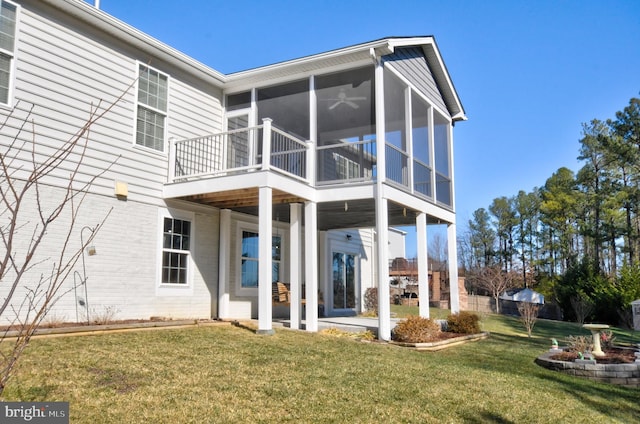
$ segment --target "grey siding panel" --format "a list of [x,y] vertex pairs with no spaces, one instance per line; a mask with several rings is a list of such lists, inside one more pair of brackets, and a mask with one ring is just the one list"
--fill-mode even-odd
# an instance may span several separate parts
[[[15,137],[22,122],[33,104],[32,118],[35,124],[37,149],[44,157],[73,136],[86,122],[92,109],[107,106],[123,95],[122,99],[99,121],[92,126],[88,138],[88,145],[79,181],[87,181],[115,162],[107,172],[95,181],[90,191],[113,197],[114,180],[126,181],[129,186],[129,199],[162,206],[162,187],[167,180],[168,160],[168,149],[163,153],[140,148],[134,144],[136,120],[136,93],[133,84],[137,75],[137,59],[143,62],[149,58],[136,57],[104,35],[83,32],[65,24],[65,18],[48,18],[35,9],[24,7],[20,15],[19,31],[17,36],[15,81],[14,92],[18,106],[14,117],[2,130],[0,136]],[[153,67],[168,74],[170,79],[167,119],[167,140],[172,137],[178,139],[200,136],[220,131],[222,127],[221,91],[207,85],[190,75],[181,75],[161,62],[155,61]],[[66,183],[74,162],[70,161],[55,171],[47,183],[60,186]],[[30,149],[26,146],[21,157],[28,166]],[[18,139],[29,142],[33,136],[28,132],[23,132]],[[10,113],[6,110],[0,110],[0,119]]]
[[413,85],[418,90],[425,95],[439,108],[448,115],[448,109],[425,58],[422,49],[415,47],[409,48],[398,48],[393,54],[385,56],[384,60],[389,63]]

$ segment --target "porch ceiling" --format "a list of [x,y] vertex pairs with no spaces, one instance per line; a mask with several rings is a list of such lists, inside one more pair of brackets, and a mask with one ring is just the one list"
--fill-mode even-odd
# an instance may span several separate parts
[[[211,193],[205,193],[183,197],[182,200],[192,201],[222,209],[241,210],[245,210],[250,211],[255,209],[255,213],[250,214],[257,215],[259,200],[259,191],[257,187],[248,188],[233,190]],[[305,200],[288,193],[275,189],[272,191],[272,200],[273,204],[301,203]]]
[[[375,204],[375,199],[359,199],[346,201],[323,202],[318,204],[318,230],[322,231],[346,228],[366,228],[375,227],[376,223]],[[211,206],[222,209],[229,209],[241,213],[258,216],[259,210],[259,204],[258,187],[220,192],[201,194],[183,197],[182,200],[194,202]],[[274,221],[285,222],[290,222],[290,203],[304,203],[305,199],[300,198],[279,190],[273,189],[273,207],[272,212]],[[388,220],[390,226],[414,226],[416,222],[416,212],[393,202],[388,202]],[[439,220],[428,216],[427,224],[435,224]]]

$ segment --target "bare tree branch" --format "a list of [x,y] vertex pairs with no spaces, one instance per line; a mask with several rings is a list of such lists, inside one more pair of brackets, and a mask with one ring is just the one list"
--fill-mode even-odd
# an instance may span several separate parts
[[[116,100],[103,106],[102,101],[90,106],[88,117],[81,127],[51,154],[44,156],[39,152],[36,127],[33,117],[34,106],[28,109],[24,118],[17,117],[17,104],[0,125],[0,130],[6,129],[11,120],[21,120],[15,134],[6,141],[0,139],[0,236],[5,250],[0,259],[0,280],[5,296],[0,305],[0,319],[11,324],[0,337],[0,342],[8,341],[9,329],[16,330],[10,351],[0,353],[0,396],[19,358],[35,332],[52,308],[64,295],[77,288],[75,281],[73,287],[64,289],[64,284],[74,271],[85,250],[92,242],[110,214],[110,209],[94,226],[89,226],[90,234],[86,240],[81,237],[80,249],[73,241],[78,233],[79,213],[93,184],[113,167],[119,156],[85,181],[81,181],[82,170],[88,148],[92,126],[114,108],[134,85],[135,80]],[[52,199],[50,191],[44,192],[50,183],[49,179],[58,175],[65,166],[69,169],[67,182],[61,189],[59,198]],[[59,241],[52,257],[44,257],[40,251],[44,241],[49,238]],[[33,281],[29,281],[30,275],[36,268],[51,261],[50,270]],[[51,231],[54,223],[65,231]],[[79,285],[87,283],[84,279]]]
[[470,279],[479,287],[490,292],[495,301],[496,313],[500,313],[499,300],[500,295],[507,290],[516,287],[519,283],[520,276],[516,273],[511,271],[504,271],[498,266],[490,266],[475,270],[474,272],[469,274]]

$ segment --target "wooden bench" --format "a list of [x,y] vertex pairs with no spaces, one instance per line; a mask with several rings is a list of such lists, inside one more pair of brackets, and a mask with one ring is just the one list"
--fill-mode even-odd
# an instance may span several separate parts
[[288,287],[284,283],[280,282],[272,283],[272,299],[273,303],[290,303],[290,291]]
[[[277,304],[289,305],[291,300],[290,290],[288,285],[284,283],[280,282],[272,283],[272,303]],[[301,298],[301,304],[304,305],[306,304],[306,300]]]

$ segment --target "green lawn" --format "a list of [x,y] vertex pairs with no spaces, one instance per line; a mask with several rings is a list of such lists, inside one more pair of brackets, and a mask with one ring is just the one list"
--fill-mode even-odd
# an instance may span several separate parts
[[[237,423],[241,422],[362,423],[384,422],[549,423],[582,422],[627,423],[640,421],[640,390],[595,383],[546,370],[534,364],[535,357],[549,348],[550,337],[562,338],[588,332],[573,324],[539,321],[530,340],[516,318],[488,315],[482,319],[483,329],[492,331],[491,338],[437,352],[418,352],[382,343],[364,343],[349,339],[289,330],[277,330],[275,336],[260,336],[245,328],[226,325],[34,340],[22,358],[17,373],[5,391],[3,400],[70,401],[71,423]],[[640,343],[640,333],[617,331],[618,340]]]

